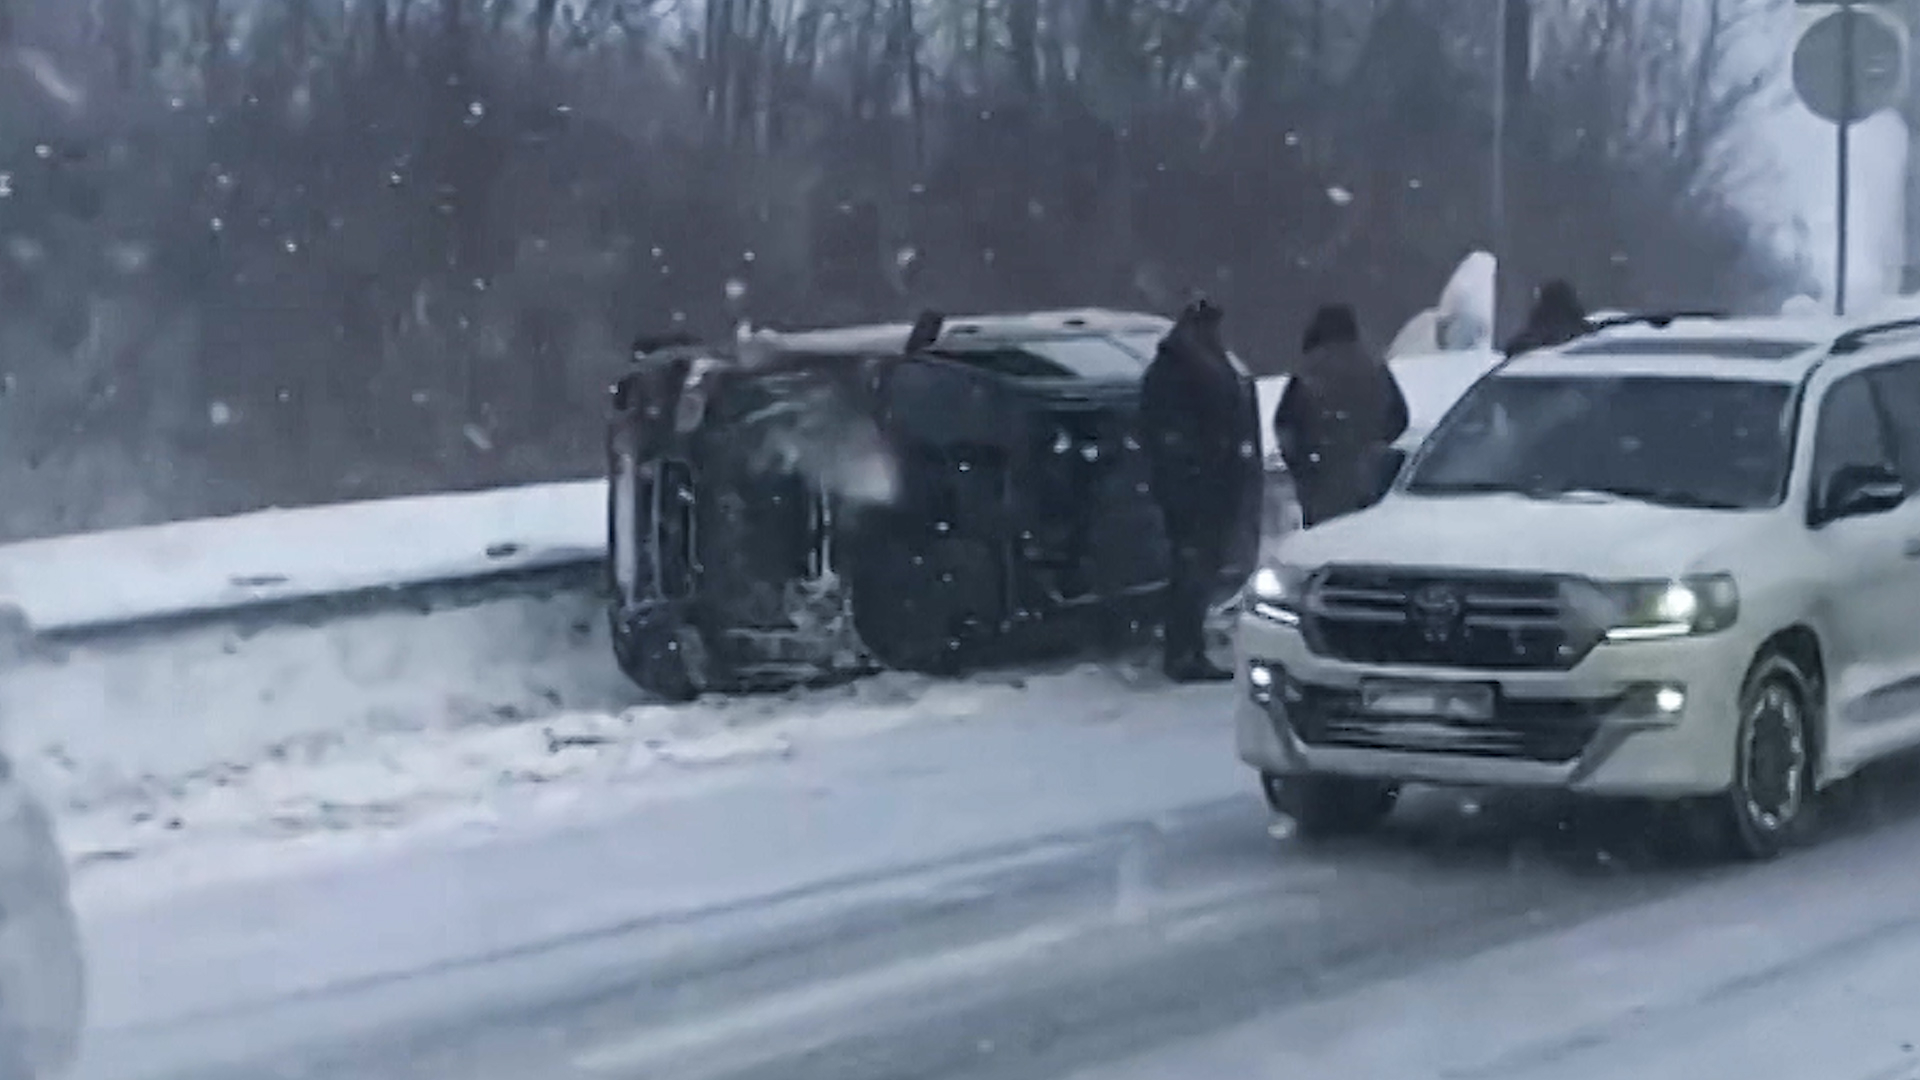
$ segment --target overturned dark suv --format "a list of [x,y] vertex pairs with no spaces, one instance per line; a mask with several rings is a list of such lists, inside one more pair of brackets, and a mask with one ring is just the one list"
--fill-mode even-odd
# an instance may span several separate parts
[[[1163,530],[1147,489],[1147,464],[1135,433],[1141,377],[1170,321],[1154,315],[1073,310],[802,332],[758,334],[721,346],[678,340],[636,346],[633,370],[614,386],[609,440],[611,619],[615,654],[623,670],[644,689],[679,700],[707,691],[771,689],[859,674],[880,667],[945,672],[1072,647],[1129,643],[1151,624],[1168,559]],[[1244,529],[1221,594],[1243,579],[1257,549],[1261,464],[1250,448],[1246,457]]]

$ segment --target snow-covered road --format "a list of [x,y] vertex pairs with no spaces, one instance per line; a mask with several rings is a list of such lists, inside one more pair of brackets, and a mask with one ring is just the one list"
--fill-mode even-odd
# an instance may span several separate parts
[[[1873,1069],[1819,1075],[1892,1076],[1920,1042],[1912,867],[1920,858],[1920,815],[1911,774],[1869,786],[1891,809],[1772,866],[1730,869],[1661,867],[1639,852],[1627,819],[1601,815],[1568,820],[1540,800],[1418,794],[1385,836],[1318,850],[1276,837],[1229,750],[1225,688],[1137,688],[1083,671],[961,688],[999,705],[841,739],[801,739],[789,756],[737,762],[688,784],[493,819],[485,827],[414,833],[391,849],[133,902],[95,876],[81,897],[95,973],[96,1025],[80,1080],[280,1076],[484,1080],[688,1077],[740,1080],[1218,1076],[1806,1076],[1805,1061],[1779,1052],[1795,1022],[1816,1023],[1805,1046],[1839,1045]],[[1023,696],[1050,706],[1040,712],[1006,707]]]

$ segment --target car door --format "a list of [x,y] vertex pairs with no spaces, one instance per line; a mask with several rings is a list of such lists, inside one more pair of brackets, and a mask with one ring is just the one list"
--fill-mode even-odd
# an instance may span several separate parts
[[1892,591],[1901,597],[1901,610],[1886,629],[1888,651],[1896,655],[1905,678],[1885,686],[1865,703],[1861,714],[1867,721],[1885,720],[1869,733],[1874,744],[1909,745],[1920,741],[1920,498],[1913,497],[1920,493],[1920,357],[1878,366],[1867,372],[1887,431],[1895,463],[1909,498],[1905,505],[1887,515],[1887,524],[1898,529],[1902,557],[1908,568]]
[[1920,607],[1920,561],[1910,555],[1911,542],[1920,535],[1920,500],[1911,499],[1891,512],[1821,520],[1822,499],[1833,477],[1846,466],[1882,466],[1898,470],[1897,448],[1887,406],[1879,397],[1880,374],[1872,370],[1846,375],[1834,382],[1819,402],[1814,439],[1812,478],[1814,545],[1823,557],[1811,571],[1817,588],[1824,578],[1823,631],[1835,711],[1831,748],[1842,761],[1860,761],[1877,753],[1880,747],[1910,738],[1917,699],[1912,692],[1920,673],[1920,651],[1914,644],[1913,624]]

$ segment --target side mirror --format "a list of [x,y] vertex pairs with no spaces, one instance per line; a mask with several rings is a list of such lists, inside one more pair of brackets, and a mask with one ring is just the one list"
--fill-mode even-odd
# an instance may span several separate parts
[[1847,465],[1841,467],[1828,482],[1822,501],[1823,517],[1828,520],[1869,515],[1889,511],[1903,504],[1907,496],[1905,484],[1894,470],[1882,465]]

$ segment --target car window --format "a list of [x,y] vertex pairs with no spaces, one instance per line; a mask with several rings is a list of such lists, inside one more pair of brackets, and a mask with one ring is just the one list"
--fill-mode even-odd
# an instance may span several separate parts
[[1894,459],[1906,488],[1910,493],[1920,489],[1920,359],[1904,361],[1873,370],[1868,376],[1890,431]]
[[1833,384],[1821,403],[1816,434],[1813,473],[1815,498],[1819,498],[1839,470],[1848,466],[1895,466],[1879,407],[1876,402],[1873,386],[1865,372],[1845,377]]
[[1066,369],[1078,377],[1100,380],[1139,378],[1144,372],[1150,352],[1145,359],[1105,336],[1076,336],[1040,339],[1026,344],[1028,350]]
[[1139,378],[1144,372],[1147,361],[1106,337],[1087,335],[1070,337],[1040,338],[1010,344],[946,346],[926,350],[928,355],[965,364],[1016,379],[1051,379],[1076,378],[1102,381]]

